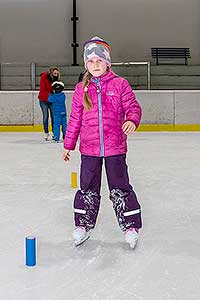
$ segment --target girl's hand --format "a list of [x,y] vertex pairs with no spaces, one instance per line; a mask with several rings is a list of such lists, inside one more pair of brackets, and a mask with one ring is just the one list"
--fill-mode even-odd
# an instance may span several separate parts
[[62,157],[64,161],[69,161],[70,157],[70,150],[66,149],[65,149],[63,153]]
[[134,132],[136,128],[136,124],[135,126],[134,122],[131,121],[127,121],[123,124],[122,128],[123,132],[127,135]]

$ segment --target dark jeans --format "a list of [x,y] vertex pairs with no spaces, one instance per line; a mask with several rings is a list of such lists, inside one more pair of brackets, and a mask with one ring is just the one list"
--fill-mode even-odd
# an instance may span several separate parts
[[53,119],[52,104],[46,101],[39,100],[39,103],[42,111],[43,119],[43,128],[45,133],[48,133],[49,131],[48,126],[49,114],[49,110],[50,112],[51,120],[52,130],[53,128]]
[[100,205],[100,199],[101,177],[103,160],[105,160],[105,165],[107,178],[110,194],[110,200],[112,201],[114,210],[121,230],[124,231],[132,227],[137,228],[142,228],[141,212],[141,208],[136,195],[132,187],[129,183],[129,179],[126,161],[126,155],[119,155],[102,158],[103,157],[97,157],[82,155],[81,158],[81,165],[80,184],[81,190],[77,191],[74,201],[74,210],[75,226],[83,226],[88,230],[95,227],[97,217]]

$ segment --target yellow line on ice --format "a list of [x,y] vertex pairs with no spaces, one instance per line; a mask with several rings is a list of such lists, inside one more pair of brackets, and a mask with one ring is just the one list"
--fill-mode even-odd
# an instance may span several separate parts
[[[200,124],[152,124],[141,124],[138,129],[137,131],[144,132],[164,131],[200,131]],[[43,126],[41,125],[0,125],[0,132],[42,132],[43,130]]]

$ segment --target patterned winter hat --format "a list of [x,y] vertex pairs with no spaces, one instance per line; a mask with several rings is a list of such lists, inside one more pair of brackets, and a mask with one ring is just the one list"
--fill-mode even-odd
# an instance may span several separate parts
[[111,49],[108,43],[102,39],[96,36],[90,40],[85,42],[84,45],[84,51],[83,55],[85,67],[86,67],[88,60],[90,60],[92,58],[99,57],[105,61],[107,61],[106,62],[110,68],[111,65],[111,61],[110,52]]
[[64,83],[60,81],[56,81],[52,83],[53,90],[57,93],[62,92],[64,89]]
[[60,81],[54,81],[52,84],[53,87],[57,85],[59,85],[63,87],[64,89],[64,83]]

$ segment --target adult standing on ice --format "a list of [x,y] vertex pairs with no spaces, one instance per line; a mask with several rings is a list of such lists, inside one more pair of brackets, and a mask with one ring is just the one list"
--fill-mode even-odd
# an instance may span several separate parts
[[110,45],[99,37],[95,37],[84,44],[84,63],[87,71],[82,82],[78,83],[76,86],[72,101],[72,109],[65,137],[63,158],[66,162],[70,157],[70,151],[75,149],[78,137],[80,133],[81,170],[80,175],[80,185],[81,189],[77,191],[74,201],[74,212],[75,228],[73,234],[75,245],[79,245],[89,237],[92,230],[95,226],[100,204],[100,197],[101,178],[103,159],[105,162],[106,172],[110,195],[119,225],[125,236],[125,239],[133,249],[138,241],[139,231],[142,225],[141,214],[141,208],[134,191],[129,182],[128,170],[126,163],[127,141],[127,135],[134,132],[139,125],[141,117],[141,108],[127,80],[124,79],[115,74],[111,69]]
[[50,67],[48,71],[43,72],[40,76],[40,89],[38,97],[40,106],[42,112],[43,120],[43,129],[45,134],[45,138],[46,142],[50,137],[49,132],[48,122],[49,118],[49,114],[50,112],[52,129],[53,131],[53,120],[52,103],[48,102],[48,98],[51,92],[53,91],[52,84],[54,81],[58,81],[60,78],[60,72],[58,68],[59,67]]

